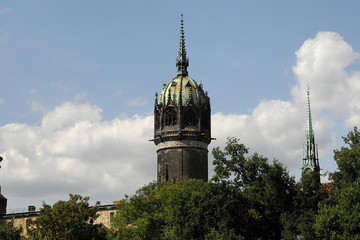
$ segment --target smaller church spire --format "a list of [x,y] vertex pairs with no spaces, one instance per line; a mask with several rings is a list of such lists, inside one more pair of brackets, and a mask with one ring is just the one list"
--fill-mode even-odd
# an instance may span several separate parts
[[188,76],[187,68],[189,65],[189,60],[186,55],[185,41],[184,30],[183,18],[183,14],[181,14],[181,20],[180,39],[180,44],[177,58],[176,59],[176,65],[178,69],[177,74],[177,76]]
[[309,170],[316,171],[320,172],[320,168],[319,166],[317,146],[315,143],[315,139],[312,124],[311,112],[310,103],[310,89],[308,84],[307,91],[307,121],[306,125],[305,142],[303,156],[303,165],[302,167],[303,173]]

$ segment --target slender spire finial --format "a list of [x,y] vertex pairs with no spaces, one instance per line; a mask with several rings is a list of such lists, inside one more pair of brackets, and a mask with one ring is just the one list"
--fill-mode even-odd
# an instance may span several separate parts
[[310,88],[308,83],[307,86],[307,125],[306,134],[307,140],[308,140],[313,137],[312,121],[311,116],[310,99]]
[[177,76],[188,76],[187,68],[189,65],[189,60],[186,55],[185,41],[184,30],[183,18],[183,14],[181,14],[181,19],[180,38],[180,44],[177,58],[176,59],[176,65],[178,69],[177,74]]

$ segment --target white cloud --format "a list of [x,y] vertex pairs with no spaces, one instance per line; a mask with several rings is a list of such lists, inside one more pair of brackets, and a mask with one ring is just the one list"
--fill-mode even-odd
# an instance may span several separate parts
[[[102,120],[102,109],[94,105],[75,101],[64,103],[44,115],[40,124],[35,126],[26,124],[8,124],[0,127],[0,146],[1,154],[4,158],[2,172],[2,185],[6,186],[9,203],[15,199],[21,199],[29,204],[33,204],[34,199],[46,201],[64,199],[68,192],[91,196],[93,200],[107,200],[103,203],[122,198],[124,194],[130,194],[143,185],[156,178],[156,146],[147,140],[153,138],[153,116],[137,116],[129,117],[123,115],[110,121]],[[320,157],[332,152],[336,140],[332,130],[335,125],[334,117],[343,116],[346,126],[352,126],[360,120],[359,99],[358,94],[360,86],[360,72],[348,73],[345,68],[360,56],[337,33],[319,32],[315,38],[306,40],[296,53],[297,60],[293,70],[296,77],[296,85],[291,89],[292,97],[291,101],[273,100],[263,100],[248,114],[230,114],[216,113],[212,115],[212,135],[218,139],[211,143],[210,149],[215,146],[224,146],[228,135],[238,137],[252,151],[257,151],[270,159],[277,158],[292,171],[301,168],[302,146],[304,141],[306,116],[306,85],[310,82],[311,90],[312,110],[315,135],[319,147]],[[326,170],[327,164],[320,160],[321,166]],[[141,103],[144,101],[140,98],[133,103]]]
[[87,122],[99,122],[101,119],[101,114],[102,110],[96,106],[93,106],[87,103],[83,104],[81,103],[67,102],[57,107],[52,111],[47,113],[43,118],[41,124],[42,129],[51,132],[60,130],[68,128],[75,126],[80,123]]
[[137,106],[146,105],[148,103],[147,100],[146,100],[141,97],[136,97],[138,98],[130,99],[128,102],[129,104],[133,106]]
[[5,102],[5,100],[4,99],[0,99],[0,105],[4,104]]
[[[347,118],[351,118],[355,115],[359,115],[360,113],[357,107],[359,100],[358,94],[360,89],[360,72],[354,72],[350,73],[346,71],[346,67],[350,65],[355,60],[359,58],[359,53],[355,52],[349,44],[344,41],[338,33],[330,32],[319,32],[314,39],[309,39],[305,41],[303,45],[296,53],[297,59],[297,64],[292,68],[297,78],[297,86],[292,89],[292,93],[296,102],[306,90],[307,83],[311,85],[312,98],[315,109],[327,110],[333,114]],[[347,126],[355,124],[357,122],[350,121]]]
[[[135,116],[124,119],[115,119],[111,121],[101,121],[101,109],[95,106],[86,103],[82,104],[73,102],[67,102],[57,107],[44,115],[41,123],[38,127],[25,124],[8,124],[0,128],[2,156],[4,157],[2,172],[8,198],[27,198],[37,195],[38,199],[47,199],[54,195],[59,196],[75,191],[85,195],[89,195],[94,199],[109,199],[108,203],[122,197],[125,193],[130,194],[135,190],[155,178],[156,171],[155,160],[155,147],[149,140],[152,133],[152,116],[145,117]],[[43,189],[29,193],[29,190],[36,186]]]

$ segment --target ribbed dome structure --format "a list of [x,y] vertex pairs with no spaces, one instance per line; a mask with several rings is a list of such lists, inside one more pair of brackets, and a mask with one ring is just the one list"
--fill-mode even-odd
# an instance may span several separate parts
[[210,107],[210,100],[207,94],[203,89],[202,84],[195,81],[188,76],[187,68],[189,65],[189,60],[186,55],[183,22],[181,17],[180,45],[176,64],[178,69],[177,76],[164,85],[159,96],[156,92],[154,114],[154,141],[158,148],[158,180],[176,181],[181,178],[188,178],[207,179],[208,176],[207,157],[208,152],[207,147],[211,140]]
[[158,104],[166,106],[172,103],[177,106],[181,105],[181,106],[185,107],[189,105],[195,106],[199,108],[205,105],[209,105],[209,99],[207,95],[203,90],[201,84],[196,82],[189,77],[180,76],[175,78],[165,85],[158,99]]

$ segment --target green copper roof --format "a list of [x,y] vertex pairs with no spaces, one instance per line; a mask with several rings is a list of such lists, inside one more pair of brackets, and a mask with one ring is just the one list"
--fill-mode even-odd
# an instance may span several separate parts
[[191,105],[199,107],[199,106],[208,102],[208,98],[202,89],[202,85],[198,83],[189,77],[178,76],[170,81],[169,83],[165,85],[158,99],[158,104],[165,106],[170,105],[179,106],[179,102],[183,106]]

